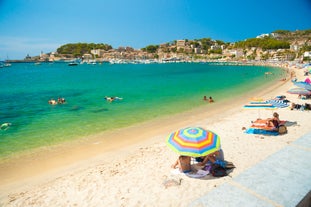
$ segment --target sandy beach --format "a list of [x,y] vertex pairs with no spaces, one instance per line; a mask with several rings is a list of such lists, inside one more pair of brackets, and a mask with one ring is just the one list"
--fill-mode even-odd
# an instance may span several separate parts
[[[200,108],[170,117],[166,117],[116,131],[103,133],[75,143],[70,143],[44,150],[40,149],[37,153],[0,164],[0,206],[38,206],[42,207],[55,206],[189,206],[193,201],[202,196],[221,184],[233,178],[262,160],[291,143],[311,130],[310,111],[291,110],[287,108],[272,110],[251,110],[243,109],[243,105],[249,102],[252,97],[271,99],[278,95],[285,95],[291,102],[303,104],[311,101],[298,99],[297,95],[287,94],[287,90],[295,86],[289,81],[279,81],[255,94],[246,94],[238,100],[231,102],[214,103]],[[221,144],[226,160],[233,162],[236,167],[227,177],[216,178],[209,175],[201,179],[191,178],[183,174],[176,174],[172,173],[171,165],[179,156],[166,145],[165,140],[168,134],[186,126],[199,126],[216,132],[221,138]],[[292,124],[287,127],[288,133],[283,135],[273,136],[246,134],[242,128],[250,126],[252,121],[258,118],[271,118],[273,112],[279,112],[281,120],[285,120]],[[298,80],[304,80],[303,69],[291,68],[296,74]],[[118,143],[113,142],[112,136]]]

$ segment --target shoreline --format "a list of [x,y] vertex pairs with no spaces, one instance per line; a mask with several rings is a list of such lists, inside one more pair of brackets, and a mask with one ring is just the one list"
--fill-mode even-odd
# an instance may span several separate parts
[[[209,104],[184,112],[179,113],[169,117],[165,116],[154,119],[127,127],[114,130],[106,131],[78,140],[70,141],[57,145],[46,148],[47,147],[40,148],[30,153],[23,153],[16,158],[12,158],[0,164],[0,185],[7,184],[17,180],[45,173],[51,169],[60,169],[67,165],[70,165],[80,160],[89,159],[105,153],[110,153],[119,148],[125,148],[129,145],[136,145],[141,144],[155,137],[159,134],[163,134],[167,135],[167,133],[201,120],[205,117],[217,117],[217,114],[221,112],[231,110],[246,103],[245,99],[249,99],[253,93],[261,96],[270,92],[274,89],[286,84],[286,82],[280,81],[275,83],[273,82],[263,87],[269,89],[263,90],[261,87],[255,90],[244,94],[234,101],[230,100],[224,100],[218,103]],[[141,131],[141,129],[151,131],[150,133],[146,132],[137,136],[137,131]],[[117,137],[118,143],[113,141],[113,137]],[[24,175],[20,175],[19,170],[23,171]],[[171,123],[176,122],[176,123],[170,125],[162,123]],[[159,127],[159,129],[155,130],[155,126]],[[124,138],[126,137],[130,137],[130,139]],[[31,162],[31,166],[29,166],[29,162]],[[221,108],[218,106],[222,104]],[[184,119],[186,121],[179,121]],[[174,120],[179,120],[178,122]]]
[[[8,110],[5,114],[3,122],[13,123],[9,130],[1,132],[4,141],[1,150],[0,163],[11,158],[41,147],[57,145],[68,140],[83,139],[94,134],[127,126],[170,114],[174,114],[207,104],[199,100],[207,93],[214,93],[216,101],[230,97],[234,94],[244,93],[249,87],[248,82],[248,78],[256,80],[250,85],[257,85],[252,88],[257,87],[280,76],[283,70],[277,68],[267,67],[259,67],[245,66],[245,68],[251,73],[245,73],[241,70],[236,74],[233,66],[226,67],[214,66],[220,68],[223,73],[235,78],[227,79],[233,82],[235,90],[228,83],[220,84],[222,80],[221,77],[211,85],[205,84],[203,79],[187,86],[187,90],[177,87],[174,88],[175,92],[165,89],[166,83],[158,88],[146,88],[138,90],[136,88],[122,89],[122,84],[110,87],[110,82],[105,79],[103,86],[99,81],[98,82],[99,89],[97,91],[93,84],[87,84],[83,86],[71,88],[72,86],[64,84],[64,87],[68,90],[59,90],[50,93],[61,94],[67,99],[66,104],[54,106],[45,105],[42,101],[51,98],[44,95],[40,96],[32,94],[34,100],[33,107],[29,107],[22,102],[18,102],[17,108],[23,108],[26,113],[20,113],[15,110]],[[155,66],[146,66],[147,68],[152,67],[152,69],[162,68],[172,68],[177,67],[187,71],[192,74],[191,67],[197,67],[203,73],[209,76],[210,72],[207,69],[215,67],[202,64],[176,64],[172,66],[168,64],[162,66],[153,64]],[[87,66],[81,69],[82,73],[86,74],[108,73],[105,77],[115,77],[109,73],[116,69],[122,71],[123,68],[132,67],[144,73],[145,66],[114,66],[108,68],[107,71],[99,69],[93,73],[89,73],[87,69],[94,66]],[[106,93],[106,86],[108,91],[116,89],[121,91],[114,92],[125,99],[121,102],[113,105],[108,102],[102,101],[101,97]],[[54,66],[46,66],[47,78],[51,75],[50,79],[63,70],[65,66],[59,68]],[[53,90],[54,86],[57,90],[59,84],[52,84],[45,87]],[[276,75],[263,76],[264,71],[271,71]],[[148,86],[153,87],[158,82],[148,81]],[[178,79],[174,79],[174,84],[179,84],[183,82]],[[143,110],[136,111],[137,106],[144,106]],[[75,117],[83,113],[83,117],[75,119]],[[133,94],[139,93],[140,98],[136,98]],[[89,88],[92,92],[91,94],[83,88]],[[23,65],[14,69],[22,68],[28,71]],[[34,89],[40,93],[41,89],[37,87]],[[149,96],[152,90],[155,90],[153,96]],[[171,81],[164,79],[167,84],[171,84]],[[243,79],[243,84],[239,82],[239,77]],[[5,92],[10,94],[17,89]],[[243,69],[244,66],[238,66],[235,68]],[[70,77],[70,71],[64,72]],[[12,80],[8,82],[14,81],[14,75],[11,75]],[[36,70],[34,66],[30,66],[29,68]],[[95,76],[91,75],[95,80],[99,80]],[[58,68],[55,73],[52,68]],[[52,83],[59,81],[58,77]],[[141,81],[147,80],[142,76]],[[86,104],[84,98],[89,100]],[[37,111],[37,115],[31,115]],[[160,77],[155,76],[153,80]],[[172,97],[165,98],[167,95]],[[115,84],[119,81],[113,81]],[[49,150],[49,147],[43,150]],[[251,75],[254,70],[255,74]],[[227,68],[231,70],[226,71]],[[219,92],[213,90],[219,90]]]
[[[116,143],[111,143],[111,137],[120,136],[117,134],[124,133],[121,131],[128,131],[128,129],[132,129],[148,127],[155,124],[158,125],[164,121],[169,122],[172,120],[178,119],[180,120],[185,117],[189,118],[192,114],[196,114],[201,113],[206,110],[213,110],[212,112],[210,111],[204,113],[204,114],[211,115],[215,114],[221,111],[227,111],[229,107],[231,110],[236,105],[244,104],[246,100],[243,100],[243,97],[247,99],[251,97],[251,94],[256,94],[259,96],[266,94],[272,90],[270,87],[275,88],[279,87],[281,85],[285,84],[284,82],[280,81],[276,83],[273,82],[267,85],[270,89],[262,90],[267,87],[265,86],[239,96],[238,99],[233,102],[230,100],[224,100],[219,103],[217,102],[212,105],[210,104],[193,109],[189,110],[185,112],[178,113],[170,117],[166,116],[161,117],[140,123],[127,127],[114,130],[105,131],[101,133],[96,134],[80,140],[76,140],[70,141],[53,146],[49,150],[52,154],[56,150],[58,154],[58,149],[62,149],[65,150],[73,144],[76,147],[80,148],[79,145],[90,144],[94,143],[99,144],[103,141],[107,142],[113,145]],[[17,159],[25,160],[24,156],[37,156],[37,154],[42,158],[46,152],[45,147],[33,151],[30,155],[27,152],[23,154],[23,152]],[[220,103],[226,106],[226,107],[219,109],[218,107]],[[107,137],[107,140],[101,140],[100,141],[101,137]],[[141,139],[134,139],[131,137],[133,141],[138,141]],[[192,120],[188,123],[191,123],[195,120]],[[195,118],[199,121],[201,119]],[[58,155],[54,154],[53,157]],[[12,158],[11,161],[16,159]],[[230,102],[230,107],[228,106]],[[117,139],[122,139],[121,137]],[[121,141],[126,141],[125,139]]]
[[[0,171],[1,169],[1,165],[10,162],[15,159],[20,159],[20,157],[28,157],[34,154],[39,154],[40,157],[46,155],[41,155],[39,151],[53,151],[57,148],[63,148],[63,147],[67,148],[66,145],[77,144],[77,145],[82,144],[88,143],[87,140],[92,139],[99,139],[94,142],[102,141],[100,137],[113,137],[110,132],[116,132],[120,130],[129,128],[134,127],[140,127],[141,124],[150,122],[163,119],[165,120],[169,116],[176,116],[177,114],[190,113],[197,110],[205,110],[204,107],[206,107],[207,110],[223,102],[223,105],[233,104],[236,100],[232,101],[233,97],[229,97],[221,100],[221,102],[217,101],[214,105],[208,105],[202,106],[196,106],[196,108],[188,109],[185,113],[185,111],[178,112],[171,115],[162,115],[158,117],[154,118],[148,119],[146,121],[135,123],[131,125],[120,128],[102,131],[103,132],[98,132],[85,136],[76,136],[80,138],[65,141],[58,143],[53,144],[49,146],[45,146],[39,147],[32,149],[19,152],[0,159]],[[264,86],[258,87],[251,92],[247,92],[243,95],[236,95],[235,99],[239,99],[244,96],[244,97],[249,93],[249,97],[251,97],[251,93],[257,94],[267,87],[276,84],[275,80],[265,84]],[[269,65],[266,67],[274,67],[276,66]],[[282,70],[285,71],[284,68],[278,67]],[[198,100],[199,102],[202,100]],[[244,64],[247,65],[249,64]],[[264,65],[259,65],[262,66]]]
[[[171,132],[179,128],[187,126],[211,126],[224,135],[231,133],[224,131],[222,133],[217,123],[225,122],[232,116],[245,113],[241,107],[249,100],[251,94],[244,94],[233,102],[229,100],[218,103],[226,107],[220,107],[216,104],[205,106],[169,117],[165,117],[129,127],[113,131],[101,133],[97,135],[89,137],[87,140],[79,141],[74,144],[72,142],[68,144],[47,153],[43,152],[30,156],[31,164],[24,158],[17,160],[13,163],[8,163],[1,165],[0,176],[0,193],[0,202],[13,192],[34,188],[39,184],[53,182],[54,179],[65,177],[76,172],[82,172],[89,168],[95,168],[106,163],[108,165],[113,166],[119,163],[130,162],[128,157],[133,157],[138,153],[143,153],[148,154],[148,146],[153,145],[165,149],[165,153],[175,156],[169,158],[170,161],[174,160],[177,155],[166,148],[164,138]],[[260,89],[255,93],[257,97],[272,98],[288,89],[291,83],[288,79],[286,82],[280,81],[272,84],[264,90]],[[231,161],[240,164],[235,158],[236,154],[227,149],[230,142],[224,139],[222,145],[225,150],[225,156]],[[249,112],[254,116],[244,117],[240,124],[246,127],[252,117],[255,119],[256,111]],[[234,173],[235,174],[255,163],[241,165]],[[161,167],[162,170],[169,171],[170,162]],[[118,144],[112,143],[111,137],[118,137]],[[256,158],[257,161],[269,155],[269,151],[260,158]],[[265,111],[265,115],[272,113]],[[101,137],[108,137],[104,141]],[[242,128],[237,128],[239,133]],[[300,134],[304,131],[300,129]]]

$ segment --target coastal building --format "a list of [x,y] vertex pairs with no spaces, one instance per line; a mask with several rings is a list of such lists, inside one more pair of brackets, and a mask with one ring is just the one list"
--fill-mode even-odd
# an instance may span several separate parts
[[220,45],[216,44],[214,45],[212,45],[210,49],[213,50],[223,49],[222,48]]
[[184,40],[177,40],[176,44],[177,48],[178,51],[180,48],[185,48],[186,44],[186,41]]
[[32,60],[31,56],[28,54],[27,55],[27,56],[23,59],[27,61]]
[[268,37],[271,35],[267,33],[266,34],[262,34],[255,37],[257,38],[261,38]]
[[41,51],[39,58],[40,61],[48,61],[50,57],[50,55],[48,54],[43,53],[43,51]]
[[310,58],[311,60],[311,51],[306,51],[305,53],[304,51],[303,57],[306,58]]
[[294,41],[294,42],[290,44],[290,50],[297,51],[298,51],[305,45],[305,41]]
[[194,48],[194,53],[197,54],[201,54],[202,52],[201,48]]
[[102,57],[103,55],[106,51],[107,50],[99,49],[94,49],[90,51],[90,53],[98,57]]
[[243,50],[239,49],[233,49],[235,50],[230,50],[230,52],[229,52],[231,56],[234,56],[235,58],[239,58],[244,56],[244,54]]

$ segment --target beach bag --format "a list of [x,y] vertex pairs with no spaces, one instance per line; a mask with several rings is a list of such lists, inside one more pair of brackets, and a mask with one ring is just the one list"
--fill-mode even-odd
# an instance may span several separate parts
[[282,134],[280,135],[287,133],[287,129],[285,125],[280,125],[278,129],[279,134]]
[[218,164],[213,163],[211,167],[210,172],[214,177],[221,177],[226,176],[228,175],[226,169],[220,165]]

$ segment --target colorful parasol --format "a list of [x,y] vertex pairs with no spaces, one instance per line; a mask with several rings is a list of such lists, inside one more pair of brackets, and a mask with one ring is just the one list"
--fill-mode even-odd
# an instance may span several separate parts
[[284,108],[289,106],[287,101],[281,100],[272,99],[270,100],[266,100],[268,101],[266,102],[271,104],[275,107],[280,108]]
[[306,95],[311,95],[311,91],[308,90],[304,88],[293,88],[287,91],[287,92],[291,94]]
[[261,116],[260,112],[263,108],[264,109],[274,110],[278,108],[272,104],[267,102],[268,101],[253,101],[243,106],[244,109],[250,109],[252,110],[257,109],[258,111],[258,118],[262,117]]
[[249,109],[274,109],[276,108],[273,104],[269,103],[266,101],[253,101],[248,104],[244,105],[244,108]]
[[205,156],[212,153],[217,152],[220,148],[220,137],[216,134],[211,131],[204,129],[200,127],[187,127],[174,132],[169,135],[166,142],[169,147],[181,155],[196,157]]
[[307,90],[311,91],[311,84],[307,81],[309,80],[310,82],[310,79],[306,79],[305,81],[301,81],[297,82],[298,81],[293,81],[293,84],[298,87],[303,88]]

